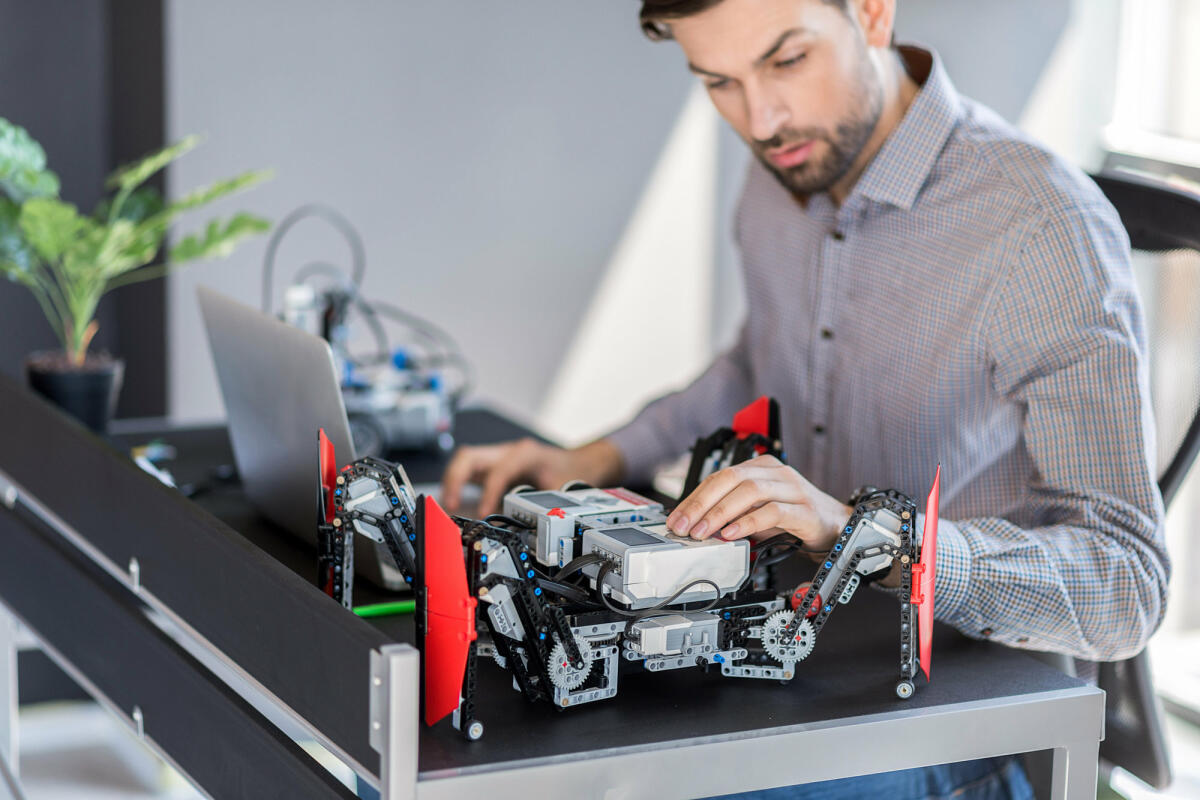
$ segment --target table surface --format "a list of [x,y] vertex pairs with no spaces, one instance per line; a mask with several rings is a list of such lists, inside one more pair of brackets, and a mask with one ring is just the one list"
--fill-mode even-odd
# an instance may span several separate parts
[[[797,668],[797,677],[788,683],[727,678],[693,668],[652,675],[624,662],[616,698],[563,711],[544,704],[529,704],[512,687],[510,674],[482,658],[479,664],[477,714],[488,730],[480,742],[465,743],[446,721],[420,732],[419,769],[423,777],[494,769],[532,759],[567,758],[631,748],[652,748],[685,741],[716,741],[802,725],[878,715],[902,716],[937,707],[1005,701],[1078,688],[1085,685],[1027,655],[992,643],[973,640],[942,624],[935,629],[931,684],[918,675],[916,696],[903,702],[892,691],[898,678],[898,625],[895,599],[864,586],[849,605],[839,608],[823,631],[813,653]],[[309,579],[315,572],[315,550],[256,515],[236,484],[224,484],[196,496],[196,502],[299,574]],[[166,430],[152,436],[127,434],[114,438],[122,446],[157,438],[178,448],[178,462],[167,465],[181,482],[203,482],[212,466],[232,461],[228,440],[222,428]],[[465,411],[460,416],[457,432],[460,442],[485,443],[524,434],[522,429],[488,411]],[[435,481],[444,466],[445,457],[401,454],[402,462],[415,482]],[[401,643],[414,641],[412,617],[370,619],[370,623]],[[360,579],[354,596],[366,604],[395,596]],[[330,686],[328,702],[343,702],[337,686]]]

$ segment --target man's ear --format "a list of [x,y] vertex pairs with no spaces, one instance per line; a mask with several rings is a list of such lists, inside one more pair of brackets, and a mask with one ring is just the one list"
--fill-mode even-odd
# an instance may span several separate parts
[[895,11],[895,0],[852,0],[852,6],[851,10],[856,16],[868,46],[878,48],[887,48],[891,46],[893,38]]

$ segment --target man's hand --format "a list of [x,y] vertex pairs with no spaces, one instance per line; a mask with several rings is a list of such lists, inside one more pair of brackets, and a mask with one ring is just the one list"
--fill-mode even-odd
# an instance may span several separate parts
[[623,471],[622,456],[616,446],[604,439],[570,450],[547,445],[530,438],[493,445],[460,448],[453,457],[443,477],[442,496],[447,510],[453,513],[458,510],[463,486],[469,482],[481,484],[482,493],[477,514],[481,517],[498,511],[504,493],[513,486],[523,482],[531,483],[542,489],[556,489],[568,481],[577,479],[598,486],[615,484]]
[[817,489],[794,469],[772,456],[761,456],[751,460],[713,473],[676,507],[667,520],[668,527],[677,534],[703,539],[719,533],[722,538],[733,540],[751,536],[759,538],[784,531],[802,540],[807,548],[825,552],[832,547],[853,509]]

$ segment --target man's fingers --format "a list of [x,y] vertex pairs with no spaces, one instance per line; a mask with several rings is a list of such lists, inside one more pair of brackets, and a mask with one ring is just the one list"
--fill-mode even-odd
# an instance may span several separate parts
[[477,479],[486,471],[488,466],[499,459],[499,448],[496,446],[460,447],[454,455],[443,476],[442,483],[442,497],[444,506],[452,513],[457,511],[460,505],[463,486],[467,483]]
[[519,448],[512,448],[496,463],[491,468],[484,479],[478,513],[481,518],[499,511],[502,498],[506,491],[526,473],[530,465]]
[[[800,501],[807,484],[798,473],[772,456],[760,456],[751,460],[716,472],[706,478],[689,497],[685,498],[670,515],[667,522],[669,528],[676,533],[682,535],[690,534],[701,538],[712,534],[716,529],[705,517],[711,513],[715,505],[742,483],[751,482],[769,486],[774,496],[763,495],[759,503],[769,500]],[[703,531],[695,530],[704,521]],[[722,523],[730,517],[724,515]]]
[[700,539],[708,538],[716,533],[730,522],[742,516],[749,511],[777,498],[784,487],[777,486],[772,482],[759,479],[749,479],[737,484],[729,493],[715,502],[712,506],[691,528],[691,536]]
[[790,503],[779,501],[772,501],[744,515],[728,525],[719,533],[721,537],[730,540],[738,539],[770,532],[774,534],[783,530],[806,542],[819,533],[820,527],[820,518],[807,503]]
[[667,522],[669,529],[679,535],[687,535],[694,532],[694,528],[710,510],[714,504],[731,491],[746,478],[752,469],[741,464],[714,473],[706,478],[688,497],[683,500],[669,516]]
[[795,515],[795,510],[800,507],[789,504],[773,501],[764,504],[740,517],[720,531],[720,537],[732,541],[773,529],[786,527],[790,529],[791,525],[787,523],[789,518]]
[[453,513],[458,511],[462,488],[469,478],[471,457],[465,448],[460,448],[453,456],[442,478],[442,503],[449,512]]
[[442,501],[447,510],[453,513],[458,510],[463,486],[470,480],[475,469],[474,465],[479,455],[475,448],[464,447],[458,449],[453,456],[442,478]]

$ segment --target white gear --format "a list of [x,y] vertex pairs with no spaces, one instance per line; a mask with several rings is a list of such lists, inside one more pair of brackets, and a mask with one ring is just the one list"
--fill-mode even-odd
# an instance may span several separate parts
[[507,660],[493,644],[491,651],[491,655],[494,661],[503,669],[507,669]]
[[547,666],[551,681],[556,687],[569,691],[576,689],[583,684],[591,672],[593,658],[591,645],[581,636],[575,634],[574,639],[583,663],[583,667],[577,668],[570,663],[564,645],[560,642],[556,643],[549,654]]
[[801,620],[794,636],[784,639],[784,631],[794,618],[795,612],[781,609],[768,617],[762,628],[762,641],[764,650],[773,658],[780,662],[794,662],[803,660],[811,653],[815,644],[815,633],[811,621],[807,619]]

